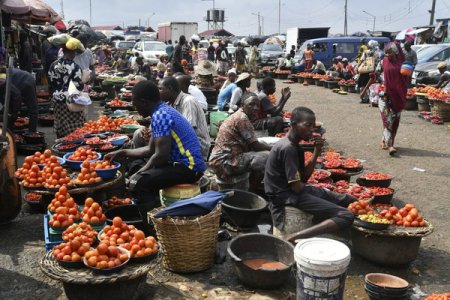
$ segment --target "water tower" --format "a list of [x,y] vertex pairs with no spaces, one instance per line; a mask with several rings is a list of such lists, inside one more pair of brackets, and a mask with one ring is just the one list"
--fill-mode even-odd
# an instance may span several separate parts
[[207,11],[207,15],[205,19],[206,22],[208,22],[208,30],[213,29],[223,29],[223,25],[225,21],[225,11],[222,9],[217,9],[213,8],[215,9],[210,9]]

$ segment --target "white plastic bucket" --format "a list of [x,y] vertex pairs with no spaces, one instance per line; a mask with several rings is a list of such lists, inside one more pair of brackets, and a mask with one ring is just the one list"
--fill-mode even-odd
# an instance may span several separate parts
[[300,241],[296,246],[294,250],[294,256],[297,266],[297,300],[342,300],[345,286],[346,272],[351,259],[350,250],[345,244],[331,239],[323,238],[313,238]]

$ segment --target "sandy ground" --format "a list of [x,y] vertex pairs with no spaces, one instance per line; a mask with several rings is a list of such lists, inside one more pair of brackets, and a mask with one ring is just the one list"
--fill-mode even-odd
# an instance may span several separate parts
[[[423,239],[417,259],[408,266],[397,268],[382,267],[371,263],[353,253],[346,283],[345,299],[368,299],[363,287],[364,275],[371,272],[386,272],[403,277],[415,288],[417,300],[421,293],[444,292],[450,291],[450,278],[447,273],[450,268],[450,239],[447,203],[450,198],[450,133],[445,126],[435,125],[418,118],[416,110],[403,112],[396,144],[399,151],[396,157],[391,157],[384,151],[379,149],[382,127],[378,109],[361,104],[355,94],[339,95],[321,87],[291,84],[292,96],[286,107],[290,110],[297,106],[307,106],[316,112],[317,120],[323,122],[326,129],[325,136],[330,147],[343,152],[347,156],[364,160],[364,168],[368,170],[386,172],[395,176],[391,187],[396,190],[395,200],[416,204],[421,212],[435,227],[434,233]],[[0,226],[0,299],[66,299],[61,283],[44,276],[39,267],[39,261],[44,254],[43,228],[42,215],[30,213],[25,203],[20,214],[11,224]],[[179,275],[164,270],[156,260],[148,276],[146,286],[140,291],[141,299],[295,299],[295,280],[291,280],[281,289],[274,291],[257,291],[249,290],[239,284],[232,268],[229,256],[224,264],[216,265],[206,272],[189,275]],[[225,252],[226,243],[222,242],[219,247]],[[279,81],[278,92],[285,85]],[[414,171],[415,167],[426,170],[423,172]]]

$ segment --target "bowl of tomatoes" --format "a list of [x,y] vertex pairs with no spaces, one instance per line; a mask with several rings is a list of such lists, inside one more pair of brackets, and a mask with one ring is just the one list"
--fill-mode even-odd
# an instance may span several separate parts
[[45,141],[45,134],[42,132],[26,132],[28,133],[23,133],[22,135],[26,143],[31,144],[35,144],[44,143]]
[[390,175],[385,173],[375,172],[369,172],[360,176],[357,180],[358,184],[359,184],[366,187],[381,187],[388,188],[390,185],[393,177]]
[[66,161],[67,164],[70,169],[75,170],[80,170],[81,166],[81,163],[87,159],[91,162],[95,162],[99,160],[102,156],[101,154],[90,149],[88,149],[80,147],[74,152],[70,152],[66,153],[63,157]]
[[100,242],[96,249],[90,250],[86,252],[83,261],[85,266],[90,269],[95,273],[100,274],[110,274],[122,270],[130,260],[130,252],[126,249],[121,247],[115,246],[108,246],[105,242]]
[[372,202],[374,204],[378,203],[385,204],[391,204],[391,202],[393,198],[394,193],[394,189],[390,188],[380,187],[370,187],[369,190],[373,195],[374,198]]
[[107,160],[102,160],[104,161],[96,161],[95,170],[95,171],[99,177],[100,177],[104,180],[110,179],[115,177],[116,174],[118,169],[120,169],[121,165],[119,162],[111,162]]

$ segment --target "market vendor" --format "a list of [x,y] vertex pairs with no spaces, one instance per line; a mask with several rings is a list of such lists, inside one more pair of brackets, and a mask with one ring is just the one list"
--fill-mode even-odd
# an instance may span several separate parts
[[209,165],[219,179],[226,181],[231,181],[235,176],[250,172],[250,189],[255,190],[262,179],[266,162],[269,154],[270,146],[259,142],[256,137],[252,122],[256,116],[259,106],[259,100],[256,94],[252,93],[246,93],[242,98],[242,107],[224,121],[218,130],[216,142],[209,159]]
[[356,73],[356,72],[352,64],[349,64],[347,57],[342,59],[342,64],[341,75],[343,79],[349,80],[353,78]]
[[[28,128],[29,132],[36,132],[37,128],[38,114],[38,108],[36,94],[36,84],[34,76],[29,72],[14,68],[11,69],[11,83],[10,114],[8,127],[13,129],[13,125],[18,116],[22,103],[27,107],[29,119],[29,126]],[[6,82],[7,76],[5,67],[0,68],[0,99],[2,106],[4,103],[6,88]]]
[[184,116],[193,128],[197,137],[198,137],[202,154],[206,161],[211,145],[211,141],[205,115],[202,108],[192,95],[185,93],[181,91],[179,83],[186,80],[185,75],[175,77],[168,77],[161,80],[158,86],[160,94],[161,100],[165,101],[169,105],[178,111],[182,115]]
[[450,81],[450,71],[447,70],[447,63],[445,62],[440,62],[437,67],[439,72],[441,75],[439,80],[436,86],[436,88],[449,88],[448,84]]
[[136,149],[122,149],[108,154],[104,157],[113,160],[119,160],[126,157],[135,158],[148,158],[148,163],[129,179],[129,189],[136,198],[141,207],[144,206],[147,211],[160,206],[158,196],[159,190],[179,184],[188,183],[193,183],[199,180],[205,170],[205,166],[202,155],[199,141],[193,128],[185,118],[173,108],[162,102],[158,88],[152,81],[144,80],[136,84],[132,90],[132,101],[138,112],[144,117],[151,116],[152,121],[151,126],[152,135],[150,139],[149,145]]
[[324,64],[320,61],[316,59],[313,59],[312,62],[311,69],[306,70],[306,71],[310,71],[311,73],[316,74],[325,75],[326,73],[326,68]]
[[286,87],[281,90],[281,98],[278,103],[274,105],[269,99],[268,95],[272,95],[276,92],[276,88],[275,79],[267,77],[262,80],[262,91],[258,95],[260,102],[260,108],[258,113],[257,118],[253,123],[255,130],[268,130],[269,136],[274,136],[278,133],[281,133],[283,130],[283,121],[282,112],[287,101],[291,95],[290,88]]
[[[310,186],[306,184],[314,169],[318,157],[322,149],[324,141],[321,137],[315,137],[311,139],[316,120],[314,112],[305,107],[298,107],[293,110],[291,120],[291,129],[288,134],[273,146],[266,165],[264,181],[265,191],[269,198],[269,208],[271,212],[274,226],[281,231],[284,231],[285,213],[285,206],[294,206],[306,213],[312,214],[317,224],[298,232],[283,237],[292,242],[298,239],[309,238],[321,234],[334,232],[349,227],[353,223],[354,217],[352,213],[345,208],[350,204],[358,199],[346,194],[339,194],[323,189]],[[310,140],[314,141],[314,151],[312,159],[305,166],[304,151],[298,143],[302,140]]]

